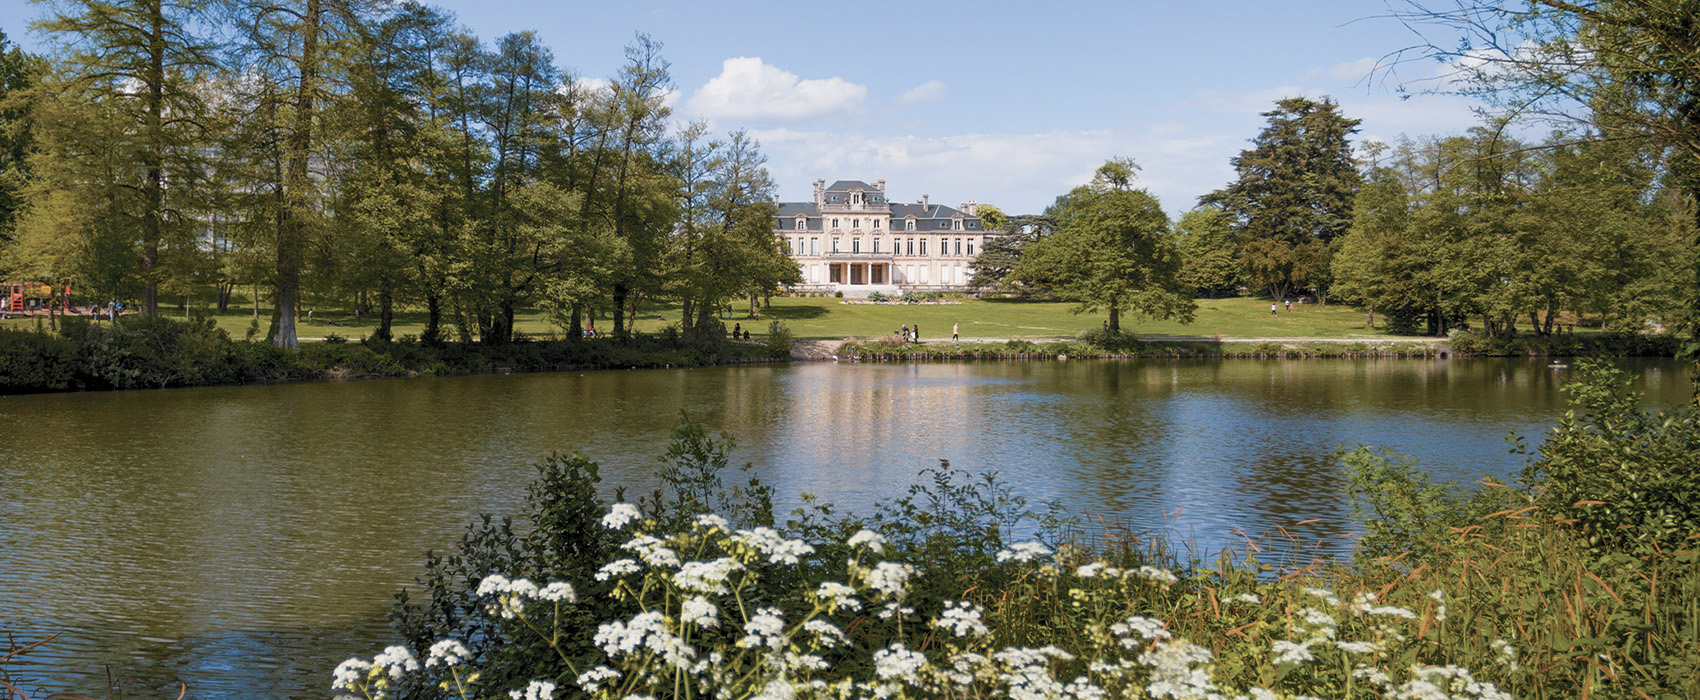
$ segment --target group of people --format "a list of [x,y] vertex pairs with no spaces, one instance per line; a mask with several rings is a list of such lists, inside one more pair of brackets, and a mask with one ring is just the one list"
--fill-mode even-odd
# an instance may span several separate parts
[[[912,326],[905,324],[897,330],[894,334],[907,343],[921,343],[918,328],[918,324]],[[952,331],[952,340],[955,341],[959,339],[959,324],[953,324]]]
[[[1276,302],[1271,304],[1271,315],[1274,316],[1278,315],[1278,312],[1281,302]],[[1293,303],[1291,300],[1285,300],[1286,311],[1291,312]]]
[[732,333],[732,339],[737,340],[750,340],[751,338],[749,331],[741,328],[741,323],[735,323]]

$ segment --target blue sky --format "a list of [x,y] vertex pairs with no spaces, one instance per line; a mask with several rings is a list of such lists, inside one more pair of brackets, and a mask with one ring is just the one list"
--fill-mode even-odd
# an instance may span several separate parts
[[[1333,96],[1348,116],[1364,120],[1357,140],[1458,133],[1475,123],[1469,102],[1453,96],[1424,94],[1440,66],[1429,61],[1404,64],[1391,74],[1372,70],[1380,59],[1421,40],[1379,1],[1083,2],[888,2],[828,3],[623,1],[584,3],[448,0],[437,2],[487,43],[509,32],[533,30],[554,50],[557,65],[587,79],[616,75],[635,33],[643,31],[663,43],[677,91],[672,99],[677,118],[707,120],[717,132],[746,128],[761,141],[783,200],[805,200],[815,179],[886,179],[891,197],[905,202],[922,196],[952,205],[972,199],[1016,213],[1036,212],[1079,183],[1108,157],[1131,156],[1143,166],[1139,181],[1177,215],[1234,177],[1229,161],[1260,129],[1275,100],[1289,96]],[[42,10],[21,0],[0,0],[0,29],[29,48],[41,43],[20,27]],[[1394,87],[1408,83],[1416,94],[1401,100]]]

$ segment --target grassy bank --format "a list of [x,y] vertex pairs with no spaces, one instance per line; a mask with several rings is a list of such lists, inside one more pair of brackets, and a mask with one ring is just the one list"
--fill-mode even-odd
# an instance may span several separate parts
[[412,341],[329,341],[305,344],[298,350],[284,350],[262,342],[234,340],[210,318],[183,322],[167,318],[123,317],[116,323],[67,318],[59,332],[0,330],[0,393],[182,387],[331,379],[507,372],[563,371],[584,369],[682,367],[778,360],[788,357],[784,339],[774,339],[774,343],[692,342],[671,333],[641,334],[622,340],[609,338],[527,341],[498,346],[463,343],[426,344]]

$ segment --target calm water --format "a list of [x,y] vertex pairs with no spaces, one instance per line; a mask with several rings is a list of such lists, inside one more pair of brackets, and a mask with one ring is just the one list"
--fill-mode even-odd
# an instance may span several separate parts
[[[369,656],[391,639],[383,618],[393,592],[416,576],[426,548],[449,545],[475,513],[516,513],[536,460],[552,451],[580,450],[602,462],[605,481],[647,491],[668,431],[682,412],[735,435],[741,456],[793,506],[804,491],[854,511],[899,494],[939,458],[971,471],[999,470],[1020,494],[1146,529],[1169,528],[1208,550],[1235,539],[1233,529],[1255,534],[1315,517],[1305,535],[1331,542],[1349,530],[1339,472],[1327,457],[1340,444],[1376,443],[1416,456],[1435,474],[1459,481],[1518,469],[1502,437],[1510,430],[1536,437],[1564,407],[1558,387],[1568,375],[1539,361],[1310,361],[1070,362],[768,367],[472,377],[0,398],[0,644],[63,635],[5,669],[26,688],[105,694],[108,668],[132,697],[175,697],[178,679],[198,698],[328,698],[329,669],[348,655]],[[1654,402],[1682,403],[1690,391],[1686,369],[1668,361],[1629,364]]]

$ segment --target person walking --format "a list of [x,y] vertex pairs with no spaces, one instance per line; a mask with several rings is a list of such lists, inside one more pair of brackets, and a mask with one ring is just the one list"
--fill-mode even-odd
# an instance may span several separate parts
[[1292,311],[1292,302],[1289,300],[1285,301],[1286,309],[1289,313]]
[[1272,303],[1270,309],[1272,317],[1278,315],[1278,310],[1279,306],[1278,303]]
[[911,326],[911,332],[913,336],[913,341],[917,343],[921,342],[919,337],[918,324]]
[[952,332],[952,338],[953,342],[958,341],[959,339],[959,323],[953,323]]

